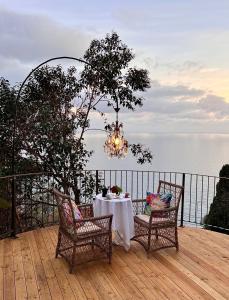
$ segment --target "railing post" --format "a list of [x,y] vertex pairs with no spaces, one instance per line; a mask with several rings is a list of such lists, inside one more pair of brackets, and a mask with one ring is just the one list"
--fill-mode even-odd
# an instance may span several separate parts
[[182,185],[183,189],[181,197],[181,214],[180,227],[181,227],[185,226],[183,225],[184,217],[184,198],[185,182],[185,173],[183,173],[182,178]]
[[99,173],[97,169],[96,172],[96,196],[99,192]]
[[16,198],[15,191],[16,179],[14,175],[12,178],[12,188],[11,193],[12,191],[11,206],[11,236],[12,238],[16,238]]

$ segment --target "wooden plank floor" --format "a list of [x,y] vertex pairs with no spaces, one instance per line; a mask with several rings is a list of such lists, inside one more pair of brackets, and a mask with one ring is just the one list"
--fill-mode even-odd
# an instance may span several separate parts
[[148,259],[141,246],[133,241],[130,252],[126,252],[120,247],[114,245],[112,264],[110,265],[105,261],[98,261],[82,265],[75,270],[74,274],[69,274],[67,265],[62,258],[55,259],[54,254],[57,237],[57,227],[50,227],[20,234],[18,240],[6,239],[0,241],[0,299],[10,300],[15,299],[81,299],[191,299],[229,299],[229,236],[194,228],[185,228],[179,229],[180,250],[177,254],[175,249],[160,250]]

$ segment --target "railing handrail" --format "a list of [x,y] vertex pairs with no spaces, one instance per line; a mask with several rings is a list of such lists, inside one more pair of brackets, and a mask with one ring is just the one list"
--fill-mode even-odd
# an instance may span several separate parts
[[[228,177],[222,177],[211,175],[196,173],[185,172],[175,171],[171,171],[153,170],[145,170],[127,169],[86,169],[83,171],[92,171],[97,172],[95,171],[102,172],[141,172],[146,173],[151,172],[158,173],[175,174],[184,175],[182,174],[189,175],[200,176],[212,178],[223,179],[229,179]],[[0,176],[0,179],[3,179],[27,176],[40,175],[53,175],[53,173],[49,172],[33,172],[35,173],[29,172],[31,173],[23,173],[12,175]]]
[[14,178],[26,176],[39,175],[53,175],[53,173],[45,172],[37,172],[33,173],[22,173],[13,175],[1,176],[0,175],[0,179]]
[[211,175],[196,173],[185,172],[175,171],[171,171],[153,170],[144,170],[126,169],[87,169],[84,171],[99,171],[97,172],[108,171],[106,172],[110,171],[115,172],[113,171],[121,172],[119,171],[128,172],[147,172],[162,173],[166,173],[170,174],[170,173],[182,175],[183,174],[189,175],[202,176],[216,178],[221,179],[219,178],[225,179],[229,179],[228,177],[220,177],[215,175]]

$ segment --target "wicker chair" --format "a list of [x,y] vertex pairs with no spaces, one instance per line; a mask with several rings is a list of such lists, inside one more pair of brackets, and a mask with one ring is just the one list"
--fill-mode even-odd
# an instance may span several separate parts
[[[111,263],[112,253],[112,233],[111,229],[112,219],[113,215],[108,215],[100,217],[93,217],[93,208],[92,204],[78,205],[78,207],[84,219],[76,221],[70,196],[64,194],[53,188],[53,193],[58,207],[60,223],[59,225],[58,240],[56,250],[56,257],[59,255],[66,259],[70,266],[70,272],[71,274],[75,265],[101,258],[108,258],[110,264]],[[73,221],[71,224],[66,217],[66,211],[64,207],[67,203],[70,208],[71,217]]]
[[152,211],[150,216],[143,213],[145,200],[133,200],[133,204],[135,211],[139,211],[139,207],[141,214],[137,214],[134,218],[135,230],[135,235],[131,240],[138,242],[143,246],[149,256],[149,251],[155,251],[164,248],[172,247],[176,247],[177,251],[179,250],[178,238],[177,229],[177,220],[179,204],[183,191],[183,187],[178,185],[163,181],[159,181],[159,184],[157,192],[161,194],[168,192],[172,193],[172,199],[170,203],[170,207],[162,210],[156,210]]

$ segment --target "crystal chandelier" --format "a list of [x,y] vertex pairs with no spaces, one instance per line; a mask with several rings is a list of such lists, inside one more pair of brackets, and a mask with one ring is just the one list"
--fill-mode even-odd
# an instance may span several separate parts
[[123,124],[116,121],[117,122],[111,124],[111,129],[106,140],[104,145],[104,149],[108,156],[112,158],[113,157],[123,158],[127,155],[128,151],[128,141],[124,139],[123,132]]
[[116,122],[111,124],[111,127],[108,134],[107,140],[105,141],[104,148],[105,151],[110,158],[114,157],[123,158],[127,155],[128,151],[128,141],[124,139],[123,126],[123,124],[118,122],[118,112],[119,110],[118,105],[115,109],[116,113]]

